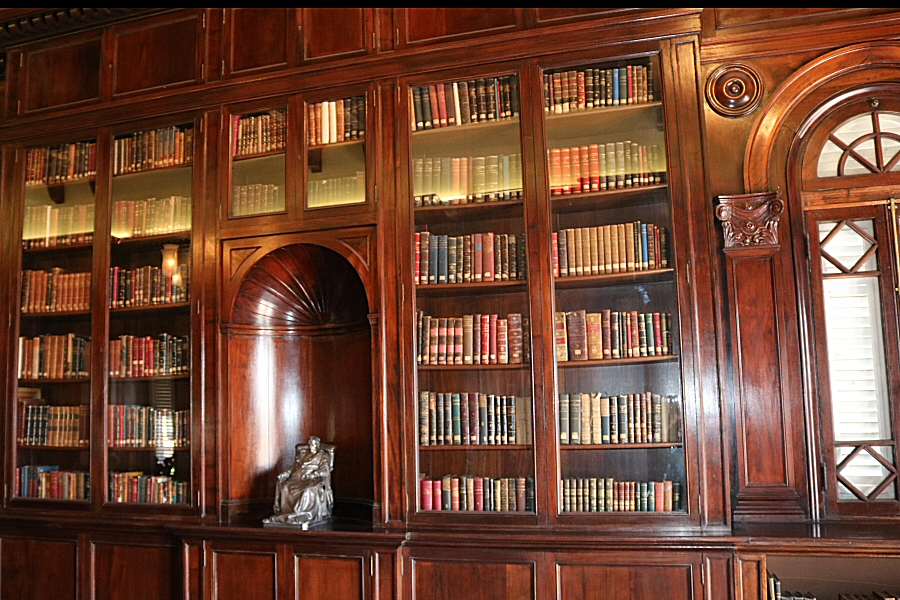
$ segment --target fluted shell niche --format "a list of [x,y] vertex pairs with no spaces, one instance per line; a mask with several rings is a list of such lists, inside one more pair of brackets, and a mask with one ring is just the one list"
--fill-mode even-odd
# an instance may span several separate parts
[[224,328],[227,347],[227,371],[229,414],[229,478],[225,496],[226,514],[233,512],[254,516],[270,514],[277,474],[292,464],[295,445],[315,435],[337,447],[332,483],[337,500],[359,500],[370,505],[374,502],[372,369],[371,334],[366,290],[354,267],[338,253],[318,245],[294,244],[271,252],[249,269],[238,289],[229,324]]

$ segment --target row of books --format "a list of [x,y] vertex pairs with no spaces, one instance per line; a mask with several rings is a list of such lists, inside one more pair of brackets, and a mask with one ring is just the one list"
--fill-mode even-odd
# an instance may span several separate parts
[[500,234],[492,232],[455,236],[441,235],[423,231],[415,233],[415,283],[421,285],[432,284],[436,285],[518,280],[524,280],[526,276],[525,261],[526,255],[525,234]]
[[559,444],[634,444],[672,442],[682,442],[682,430],[681,401],[677,396],[664,396],[646,392],[639,394],[627,394],[608,396],[598,393],[561,393],[558,398]]
[[462,317],[440,318],[420,312],[418,320],[418,337],[417,362],[421,365],[521,364],[530,360],[530,340],[526,339],[527,325],[520,313],[511,313],[505,318],[501,319],[498,314],[484,314],[466,315]]
[[236,185],[232,189],[232,216],[238,216],[285,211],[285,201],[284,186],[256,183],[258,184]]
[[90,310],[91,272],[66,273],[61,267],[54,267],[50,271],[36,270],[23,270],[22,275],[21,310],[24,314],[81,311]]
[[149,336],[123,335],[109,341],[109,378],[165,376],[185,374],[189,372],[190,356],[189,336],[175,336],[165,332],[155,337]]
[[365,171],[357,171],[355,176],[340,177],[321,180],[309,180],[307,187],[307,207],[318,207],[356,203],[362,203],[366,201],[366,184]]
[[114,472],[109,474],[109,482],[108,497],[111,502],[122,503],[165,504],[189,504],[191,500],[189,483],[182,481],[178,481],[168,476],[151,476],[138,471],[130,472]]
[[647,146],[630,141],[556,148],[548,149],[548,165],[551,195],[566,195],[646,186],[660,184],[663,180],[665,168],[658,144]]
[[459,476],[450,475],[434,480],[427,477],[420,477],[420,509],[424,511],[454,511],[535,512],[534,480],[532,477],[504,477],[498,478],[475,476]]
[[94,220],[95,208],[93,204],[80,204],[82,205],[54,206],[47,205],[33,206],[26,206],[23,224],[23,249],[33,249],[91,243],[93,239]]
[[171,126],[152,130],[138,132],[114,139],[113,176],[118,175],[192,163],[193,149],[193,126]]
[[410,96],[411,111],[414,117],[413,131],[417,131],[518,117],[520,109],[517,77],[513,75],[436,84],[413,87]]
[[26,154],[26,166],[25,181],[26,185],[46,185],[90,178],[96,176],[96,141],[83,141],[69,144],[62,144],[55,146],[29,149]]
[[286,143],[287,113],[285,108],[249,115],[233,115],[232,120],[232,156],[236,157],[284,150]]
[[533,438],[531,397],[477,393],[438,393],[431,391],[420,391],[419,396],[419,446],[452,445],[531,445]]
[[192,201],[190,197],[178,196],[172,196],[165,198],[152,198],[137,200],[118,201],[113,204],[111,235],[116,238],[129,238],[159,235],[185,231],[190,231],[192,224]]
[[189,263],[178,264],[172,275],[166,275],[162,267],[146,266],[129,270],[116,266],[110,268],[109,283],[109,296],[110,308],[136,307],[187,302],[189,297],[190,273]]
[[16,497],[70,500],[88,500],[90,496],[90,477],[88,472],[80,471],[60,470],[59,465],[26,465],[16,468],[15,493]]
[[414,206],[431,206],[465,204],[474,202],[518,200],[522,198],[523,179],[522,170],[522,157],[520,153],[480,156],[442,157],[422,157],[413,159],[413,196]]
[[190,445],[190,411],[131,404],[109,405],[107,409],[108,443],[110,447],[139,448],[182,448]]
[[74,406],[51,406],[31,403],[19,402],[18,411],[18,427],[17,444],[29,446],[47,446],[65,448],[86,448],[89,444],[89,408],[85,403]]
[[18,342],[18,354],[17,375],[18,379],[68,379],[87,378],[90,374],[90,337],[71,333],[59,335],[42,335],[34,337],[20,336]]
[[552,252],[554,276],[559,277],[586,276],[668,268],[668,235],[666,230],[655,225],[637,221],[633,222],[599,226],[562,229],[552,234]]
[[583,310],[555,313],[555,336],[557,362],[662,356],[675,353],[671,335],[671,313],[641,313],[634,311],[605,311],[588,313]]
[[306,116],[307,136],[307,142],[309,146],[323,145],[365,138],[366,110],[365,96],[361,95],[335,101],[328,101],[308,104]]
[[653,102],[656,96],[653,83],[652,65],[633,64],[614,68],[590,68],[544,73],[543,80],[545,113],[554,114],[561,114],[604,107]]
[[676,481],[618,481],[613,478],[593,477],[589,478],[562,478],[561,486],[562,513],[602,512],[662,512],[683,511],[681,483]]

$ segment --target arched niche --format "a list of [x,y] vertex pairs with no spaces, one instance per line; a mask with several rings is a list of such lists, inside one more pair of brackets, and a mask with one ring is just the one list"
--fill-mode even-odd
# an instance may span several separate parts
[[294,243],[268,253],[245,271],[235,294],[229,321],[223,325],[225,368],[223,374],[227,391],[228,459],[224,495],[224,519],[254,518],[271,514],[276,477],[294,461],[294,445],[316,435],[337,447],[332,483],[336,499],[336,513],[359,515],[360,509],[370,518],[374,497],[373,448],[372,337],[366,290],[360,277],[347,259],[327,247],[308,243]]

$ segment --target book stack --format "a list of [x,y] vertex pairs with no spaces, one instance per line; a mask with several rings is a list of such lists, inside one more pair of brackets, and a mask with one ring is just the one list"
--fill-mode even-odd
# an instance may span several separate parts
[[155,338],[151,336],[138,337],[131,335],[124,335],[109,341],[109,378],[166,376],[185,374],[189,372],[190,346],[188,336],[174,336],[163,332]]
[[247,115],[233,115],[232,120],[232,156],[237,157],[283,151],[285,147],[287,118],[286,108]]
[[18,360],[17,375],[19,379],[68,379],[87,378],[90,374],[90,337],[72,333],[61,335],[43,335],[31,338],[20,335],[18,342]]
[[25,186],[56,184],[90,178],[96,176],[96,142],[90,141],[80,142],[49,147],[28,149],[26,156]]
[[474,476],[460,476],[450,475],[433,480],[424,476],[420,478],[420,510],[450,511],[535,512],[534,491],[534,481],[532,477],[509,477],[497,478]]
[[579,310],[555,313],[555,330],[557,362],[612,359],[670,355],[674,353],[670,329],[671,313],[639,313],[635,311],[616,311],[604,310],[593,313]]
[[177,266],[174,274],[167,276],[161,267],[149,266],[129,270],[116,266],[110,268],[109,285],[110,308],[135,307],[187,302],[189,297],[190,273],[189,263],[182,263]]
[[591,477],[589,478],[565,478],[561,480],[562,512],[570,513],[579,512],[668,512],[684,510],[681,495],[681,482],[665,481],[617,481],[613,478]]
[[49,272],[40,270],[35,271],[27,270],[22,272],[21,312],[25,314],[82,311],[90,310],[90,290],[91,272],[65,273],[61,267],[54,267]]
[[558,394],[559,444],[633,444],[681,442],[682,433],[681,400],[675,396],[664,396],[646,393],[611,396],[593,393]]
[[651,65],[632,64],[614,68],[591,68],[545,73],[543,77],[545,114],[560,114],[606,107],[653,102],[655,97]]
[[668,268],[668,234],[664,228],[638,221],[600,226],[562,229],[552,234],[552,252],[554,275],[559,277],[586,276]]
[[284,186],[257,183],[245,185],[234,185],[232,191],[232,215],[237,216],[284,211],[285,207]]
[[662,182],[665,169],[661,158],[659,146],[655,144],[647,146],[627,140],[613,143],[586,145],[548,149],[548,169],[550,176],[550,190],[552,195],[564,195],[656,185]]
[[15,496],[25,498],[59,499],[64,500],[86,500],[90,498],[90,478],[88,472],[60,470],[58,465],[25,465],[16,469]]
[[[779,578],[773,573],[767,571],[767,591],[766,596],[767,600],[816,600],[816,596],[808,592],[804,593],[800,592],[790,592],[782,590],[782,584]],[[882,596],[851,595],[839,594],[837,600],[881,600]],[[885,600],[895,598],[892,596],[884,596]]]
[[308,146],[321,146],[346,141],[363,139],[365,135],[366,119],[365,96],[361,95],[345,99],[308,104],[306,114],[307,140]]
[[513,313],[502,319],[496,314],[477,314],[454,318],[437,318],[420,311],[418,321],[418,349],[417,362],[421,365],[454,365],[521,364],[529,360],[530,341],[525,338],[528,328],[521,314]]
[[366,186],[365,171],[357,171],[355,176],[342,177],[319,180],[308,180],[307,206],[311,208],[365,202],[366,198]]
[[112,236],[116,238],[128,238],[152,236],[191,230],[192,208],[192,201],[190,197],[178,196],[172,196],[160,199],[153,198],[138,200],[119,201],[114,203],[112,213]]
[[137,132],[114,140],[113,176],[166,167],[191,164],[193,152],[193,126],[171,126],[159,129]]
[[91,243],[93,238],[94,214],[95,210],[93,204],[78,205],[55,207],[47,205],[26,207],[23,222],[23,249],[33,249]]
[[87,447],[89,438],[88,421],[88,405],[66,406],[50,406],[34,404],[28,404],[20,402],[18,408],[19,423],[17,441],[20,445],[33,446],[44,446],[70,448]]
[[499,234],[491,232],[456,236],[441,235],[423,231],[415,234],[415,280],[418,285],[435,284],[449,284],[525,280],[525,259],[526,255],[525,234]]
[[419,414],[420,446],[465,445],[527,445],[532,443],[533,437],[531,398],[479,393],[438,393],[423,390],[419,395]]
[[109,487],[108,492],[110,501],[120,503],[167,504],[186,504],[190,503],[189,483],[175,480],[168,476],[151,476],[139,471],[131,472],[113,472],[109,474]]
[[444,157],[422,157],[413,159],[413,193],[414,207],[463,204],[479,202],[521,200],[523,186],[521,153],[480,156]]
[[414,118],[412,131],[418,131],[515,118],[519,116],[519,95],[516,75],[435,84],[413,87],[410,96],[410,111]]
[[190,410],[176,410],[129,404],[108,406],[108,443],[110,447],[143,448],[180,448],[190,446]]

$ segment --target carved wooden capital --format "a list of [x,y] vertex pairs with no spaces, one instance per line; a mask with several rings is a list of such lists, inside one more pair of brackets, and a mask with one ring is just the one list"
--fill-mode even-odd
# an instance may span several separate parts
[[779,192],[767,192],[718,197],[719,205],[716,209],[716,216],[722,223],[724,236],[725,248],[734,248],[778,245],[778,226],[780,217],[784,210],[784,203]]

